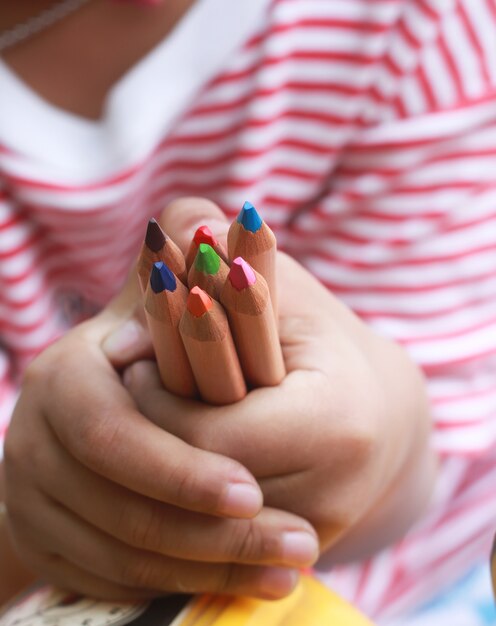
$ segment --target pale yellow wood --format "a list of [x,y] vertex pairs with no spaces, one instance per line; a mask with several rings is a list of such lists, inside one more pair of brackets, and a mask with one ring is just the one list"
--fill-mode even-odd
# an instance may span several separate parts
[[221,258],[220,261],[219,271],[215,274],[210,274],[198,271],[193,264],[191,267],[188,274],[188,285],[191,290],[196,285],[205,291],[213,298],[218,301],[220,297],[220,294],[229,272],[229,267]]
[[275,235],[264,221],[259,230],[255,233],[248,231],[240,224],[235,220],[231,225],[228,234],[228,254],[230,262],[239,256],[249,263],[257,272],[263,276],[267,283],[270,292],[272,307],[274,312],[274,316],[277,322],[277,291],[276,268],[277,247]]
[[221,303],[225,308],[246,382],[251,387],[273,386],[279,384],[285,376],[286,372],[276,324],[271,305],[269,290],[266,281],[259,273],[255,271],[256,279],[255,284],[240,291],[236,290],[227,279],[221,294]]
[[154,252],[144,243],[141,249],[137,264],[137,270],[139,282],[143,293],[146,291],[148,285],[153,264],[161,261],[166,264],[169,268],[184,285],[187,285],[187,277],[186,264],[184,256],[178,246],[170,238],[166,238],[166,243],[160,251]]
[[145,294],[145,313],[154,349],[162,383],[167,390],[182,397],[191,398],[198,394],[194,377],[179,331],[179,323],[185,307],[188,291],[186,287],[178,281],[175,292],[164,291],[156,295],[149,286]]
[[[187,271],[189,272],[194,262],[196,255],[198,251],[198,246],[192,240],[185,258]],[[224,262],[228,265],[228,256],[223,246],[218,242],[213,246],[212,246],[215,251]]]
[[204,401],[216,405],[226,405],[240,400],[246,395],[247,390],[226,315],[219,303],[213,301],[213,308],[200,317],[195,317],[186,308],[180,323],[180,332],[194,375],[201,396]]

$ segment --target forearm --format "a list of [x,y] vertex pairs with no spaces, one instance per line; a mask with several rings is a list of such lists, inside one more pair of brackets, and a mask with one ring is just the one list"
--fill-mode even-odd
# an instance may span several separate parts
[[12,546],[7,526],[4,505],[4,496],[3,466],[0,462],[0,606],[9,600],[17,593],[32,582],[34,578],[32,572],[28,571],[20,561]]

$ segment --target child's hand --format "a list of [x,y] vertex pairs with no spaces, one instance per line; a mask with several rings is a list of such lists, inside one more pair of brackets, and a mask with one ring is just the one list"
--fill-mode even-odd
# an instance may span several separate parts
[[[288,374],[280,387],[253,390],[242,402],[221,408],[180,400],[162,389],[154,364],[139,362],[126,371],[125,381],[140,410],[154,422],[196,448],[212,451],[237,460],[250,470],[258,480],[268,504],[306,517],[318,531],[323,549],[333,545],[343,536],[353,530],[334,552],[337,559],[363,555],[402,534],[422,510],[433,483],[434,463],[427,446],[429,422],[422,376],[399,347],[375,335],[298,264],[280,253],[278,268],[279,284],[280,332]],[[165,229],[183,247],[187,240],[184,223],[191,221],[185,208],[177,207],[166,218]],[[210,224],[206,214],[203,222]]]
[[252,475],[237,461],[193,447],[142,416],[101,348],[104,338],[130,314],[137,296],[132,285],[102,314],[74,330],[36,359],[28,370],[7,438],[5,450],[6,498],[11,536],[24,562],[44,578],[75,591],[106,598],[154,595],[163,591],[220,592],[279,598],[291,591],[298,574],[288,568],[308,565],[316,559],[319,545],[311,525],[291,514],[262,507],[262,494]]

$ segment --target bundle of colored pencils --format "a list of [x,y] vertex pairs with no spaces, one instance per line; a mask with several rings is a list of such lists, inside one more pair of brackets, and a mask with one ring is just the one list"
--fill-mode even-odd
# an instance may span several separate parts
[[223,405],[241,400],[250,388],[278,385],[285,376],[285,367],[277,329],[277,303],[275,274],[276,246],[275,236],[251,203],[246,202],[238,216],[229,229],[227,253],[205,225],[197,229],[185,258],[174,242],[168,238],[154,219],[150,220],[138,262],[138,277],[144,296],[144,307],[162,382],[165,388],[176,395],[188,398],[199,397],[210,404]]

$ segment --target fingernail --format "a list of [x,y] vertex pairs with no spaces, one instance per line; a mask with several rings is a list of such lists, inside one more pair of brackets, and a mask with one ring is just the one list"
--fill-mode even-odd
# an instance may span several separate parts
[[108,357],[113,358],[125,358],[126,353],[142,343],[144,332],[143,326],[134,319],[129,319],[109,335],[103,340],[102,348]]
[[249,518],[254,517],[261,509],[263,502],[263,498],[260,489],[252,485],[245,483],[233,483],[227,487],[226,491],[219,507],[219,513],[232,517]]
[[284,597],[293,591],[299,579],[299,574],[297,570],[281,568],[268,568],[264,570],[259,579],[259,586],[260,592],[268,598],[274,599]]
[[295,531],[285,532],[282,536],[282,558],[286,564],[301,567],[311,565],[317,560],[319,553],[319,545],[316,537],[307,532]]

